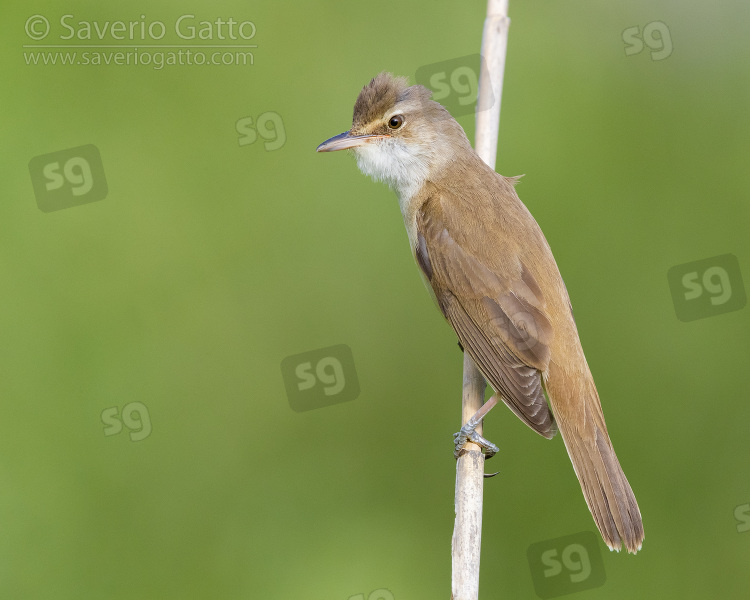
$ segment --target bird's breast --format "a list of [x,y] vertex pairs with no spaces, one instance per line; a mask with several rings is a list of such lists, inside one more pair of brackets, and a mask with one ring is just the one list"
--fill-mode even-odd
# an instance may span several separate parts
[[403,195],[399,195],[399,202],[407,234],[412,255],[417,265],[420,276],[436,307],[441,310],[431,282],[430,277],[431,266],[428,267],[429,259],[425,247],[420,248],[420,238],[424,247],[424,239],[419,233],[417,222],[417,212],[422,203],[420,194],[416,193],[409,196]]

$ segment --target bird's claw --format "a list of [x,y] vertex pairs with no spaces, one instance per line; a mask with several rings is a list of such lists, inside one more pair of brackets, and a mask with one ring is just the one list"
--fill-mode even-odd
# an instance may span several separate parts
[[470,422],[462,427],[460,431],[454,434],[454,443],[455,447],[454,456],[457,460],[462,452],[467,442],[472,442],[479,445],[485,455],[485,459],[488,459],[495,455],[499,450],[497,446],[477,433],[475,429],[477,425]]

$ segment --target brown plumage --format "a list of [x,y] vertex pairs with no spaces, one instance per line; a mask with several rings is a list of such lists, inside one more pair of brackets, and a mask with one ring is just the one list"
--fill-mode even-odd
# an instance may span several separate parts
[[622,545],[633,554],[640,548],[644,535],[638,504],[611,445],[595,385],[581,346],[567,291],[543,232],[514,190],[515,179],[498,175],[474,152],[459,124],[439,104],[428,99],[429,91],[420,86],[407,87],[405,81],[386,73],[378,75],[361,92],[355,105],[352,130],[321,144],[319,151],[353,148],[362,171],[389,184],[397,192],[414,257],[442,313],[454,329],[462,345],[496,392],[517,416],[539,434],[551,439],[560,430],[591,513],[608,547],[619,550]]

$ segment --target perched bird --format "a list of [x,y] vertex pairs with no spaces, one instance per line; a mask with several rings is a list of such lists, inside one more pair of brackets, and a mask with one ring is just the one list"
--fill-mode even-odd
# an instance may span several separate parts
[[559,428],[589,508],[606,544],[618,552],[623,545],[631,554],[641,549],[644,533],[639,507],[610,441],[595,384],[583,352],[566,288],[543,232],[514,189],[517,179],[500,176],[477,155],[460,125],[442,105],[430,99],[431,92],[423,86],[408,86],[407,80],[382,72],[363,88],[355,102],[352,129],[320,144],[318,152],[353,149],[360,171],[387,184],[397,193],[413,256],[438,307],[454,329],[465,352],[469,354],[491,386],[518,417],[540,435],[551,439]]

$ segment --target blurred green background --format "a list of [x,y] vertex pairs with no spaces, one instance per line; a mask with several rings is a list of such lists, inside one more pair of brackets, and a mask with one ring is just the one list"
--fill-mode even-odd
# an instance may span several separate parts
[[[348,128],[359,88],[382,69],[413,78],[419,67],[479,52],[485,3],[369,2],[122,2],[118,6],[58,1],[5,2],[2,11],[0,294],[0,599],[292,598],[342,600],[386,587],[396,600],[449,597],[454,471],[451,434],[460,426],[461,357],[453,334],[429,300],[410,254],[395,195],[359,173],[351,156],[315,154],[317,143]],[[750,308],[683,323],[676,316],[666,272],[673,266],[731,253],[750,279],[750,112],[748,4],[739,0],[712,3],[638,2],[627,3],[513,2],[497,169],[505,175],[526,174],[517,191],[542,226],[565,279],[617,453],[640,502],[646,530],[644,549],[637,557],[603,551],[606,583],[570,598],[747,598],[750,532],[738,531],[735,507],[750,503],[748,372]],[[526,553],[529,545],[583,531],[596,531],[559,435],[551,442],[538,437],[501,405],[487,419],[485,432],[502,450],[487,468],[502,474],[486,483],[481,598],[536,598]],[[70,44],[59,18],[69,13],[71,22],[162,21],[169,30],[159,44],[185,44],[171,31],[176,19],[253,21],[253,65],[34,65],[27,43]],[[305,412],[290,409],[280,367],[283,358],[337,344],[351,347],[362,392],[352,401]],[[109,193],[100,201],[45,214],[37,208],[29,160],[86,144],[99,148]],[[663,21],[672,53],[656,61],[648,44],[636,53],[622,32]],[[30,41],[23,26],[35,13],[47,17],[52,31],[45,42]],[[237,121],[268,114],[255,141],[243,143]],[[131,418],[117,434],[102,422],[102,412],[113,408]],[[138,416],[153,428],[147,438],[130,440]],[[474,117],[459,119],[473,141]],[[214,35],[187,43],[225,44]]]

